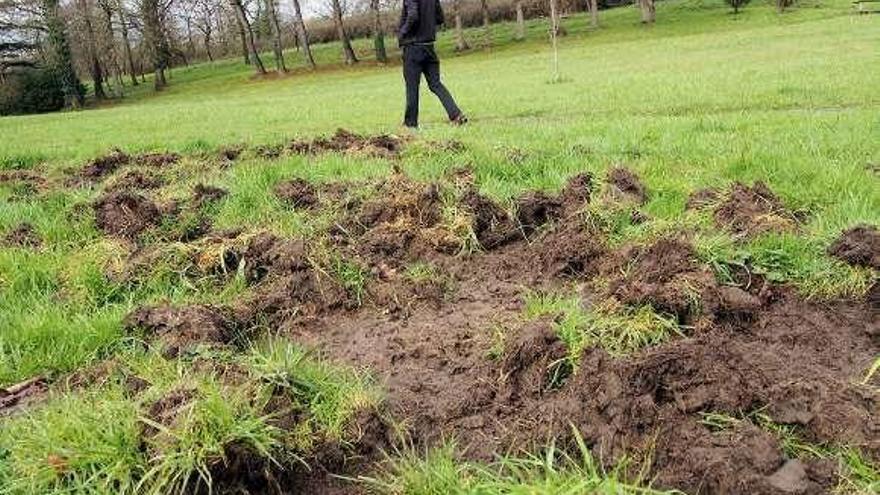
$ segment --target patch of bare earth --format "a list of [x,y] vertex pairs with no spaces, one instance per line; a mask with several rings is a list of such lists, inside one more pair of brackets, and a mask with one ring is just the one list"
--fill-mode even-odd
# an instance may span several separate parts
[[786,232],[794,231],[797,226],[797,217],[785,207],[781,200],[764,183],[759,181],[750,186],[737,182],[732,185],[730,189],[723,194],[722,199],[714,211],[714,218],[717,225],[727,229],[740,237],[751,237],[770,232]]
[[39,234],[33,226],[29,223],[23,222],[5,234],[2,239],[1,245],[8,247],[14,247],[36,249],[42,246],[42,240]]

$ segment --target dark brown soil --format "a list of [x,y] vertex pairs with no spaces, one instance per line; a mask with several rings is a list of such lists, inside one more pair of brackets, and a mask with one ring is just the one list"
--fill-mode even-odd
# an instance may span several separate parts
[[107,194],[98,199],[93,206],[97,227],[106,234],[113,235],[133,240],[146,230],[159,224],[161,214],[157,205],[147,198],[139,193],[126,191],[115,191]]
[[131,190],[130,191],[155,189],[164,186],[164,179],[157,175],[147,172],[136,170],[129,170],[113,180],[107,189],[108,191]]
[[4,388],[0,387],[0,416],[11,414],[24,405],[42,396],[48,389],[48,381],[43,377],[36,377],[17,384],[11,385]]
[[607,177],[607,181],[609,185],[609,193],[613,199],[623,199],[633,201],[638,204],[643,204],[647,202],[648,198],[647,190],[638,177],[631,171],[622,167],[617,167],[610,170]]
[[567,182],[561,194],[561,201],[565,204],[568,209],[576,209],[591,201],[594,185],[593,175],[588,172],[584,172],[571,177]]
[[721,194],[719,190],[715,188],[706,188],[695,191],[689,195],[686,205],[686,210],[697,210],[709,207],[714,205],[719,201]]
[[310,208],[316,206],[318,202],[318,197],[317,188],[303,178],[294,178],[294,179],[282,182],[275,187],[275,195],[295,208]]
[[551,197],[542,192],[530,192],[517,199],[515,207],[517,220],[523,233],[527,236],[531,235],[541,227],[548,223],[559,219],[562,214],[562,202],[560,199]]
[[715,221],[718,226],[727,228],[734,233],[741,236],[750,237],[770,232],[780,232],[791,231],[796,228],[796,217],[786,209],[781,200],[761,181],[755,183],[750,187],[738,182],[734,183],[714,212]]
[[402,148],[403,141],[398,137],[389,135],[365,136],[353,133],[344,129],[338,129],[334,135],[328,138],[320,138],[310,141],[294,141],[289,146],[290,151],[300,154],[316,154],[328,152],[344,152],[384,158],[393,158],[397,157]]
[[233,162],[237,160],[241,155],[244,151],[244,146],[233,146],[231,147],[223,147],[218,150],[217,154],[221,161],[228,162]]
[[828,253],[852,265],[868,267],[880,270],[880,232],[875,225],[859,225],[845,231],[828,249]]
[[105,156],[99,157],[93,160],[82,169],[81,175],[87,179],[98,180],[103,178],[112,173],[122,166],[129,164],[133,158],[119,149],[115,149]]
[[522,238],[523,234],[516,223],[510,217],[506,211],[490,199],[480,194],[474,189],[470,189],[463,197],[461,203],[471,214],[473,218],[473,231],[482,248],[490,250]]
[[166,356],[173,357],[194,349],[199,345],[220,346],[234,344],[243,336],[239,330],[239,326],[229,310],[208,305],[197,305],[176,307],[168,305],[140,307],[126,317],[124,326],[131,331],[141,331],[151,338],[155,338],[161,345]]
[[181,159],[181,155],[171,152],[152,152],[150,153],[145,153],[135,156],[134,161],[138,164],[153,167],[160,168],[175,164]]
[[213,186],[201,184],[197,184],[194,188],[193,193],[192,202],[195,207],[198,208],[220,200],[227,196],[228,192],[224,189]]
[[35,228],[30,224],[25,222],[20,224],[3,236],[2,245],[9,247],[16,247],[36,249],[42,246],[42,240]]

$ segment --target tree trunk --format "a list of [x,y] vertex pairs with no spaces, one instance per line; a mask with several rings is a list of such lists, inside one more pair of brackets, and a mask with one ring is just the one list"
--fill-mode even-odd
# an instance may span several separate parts
[[104,15],[105,42],[103,49],[109,58],[114,78],[113,90],[116,98],[121,98],[123,94],[122,70],[120,66],[118,54],[116,49],[115,36],[113,25],[113,12],[112,7],[109,2],[105,0],[101,0],[99,4]]
[[206,54],[210,62],[213,62],[214,60],[211,50],[211,39],[210,34],[205,33],[207,34],[204,34],[204,44],[206,52]]
[[557,4],[557,0],[550,0],[551,17],[550,28],[550,35],[552,44],[553,56],[553,70],[552,81],[555,82],[559,81],[560,77],[558,51],[559,19]]
[[654,0],[639,0],[641,9],[641,22],[645,24],[650,24],[655,22],[655,9]]
[[230,0],[230,3],[237,18],[244,31],[246,41],[246,45],[249,50],[250,60],[253,63],[258,74],[266,74],[265,68],[260,58],[255,44],[253,32],[250,24],[248,20],[243,6],[240,0]]
[[293,0],[294,12],[295,17],[294,19],[296,35],[299,47],[302,49],[302,54],[306,65],[310,68],[314,68],[316,65],[311,51],[307,31],[303,19],[299,0]]
[[165,70],[169,67],[170,51],[161,23],[159,11],[159,0],[143,0],[141,4],[142,10],[142,16],[145,39],[150,50],[155,75],[154,80],[154,87],[157,91],[163,89],[167,84],[165,76]]
[[266,7],[269,18],[270,28],[272,36],[273,49],[276,63],[276,70],[280,72],[287,72],[287,70],[284,59],[281,35],[281,29],[277,14],[277,10],[275,4],[275,0],[266,0]]
[[241,44],[242,53],[245,65],[249,65],[251,62],[250,58],[246,32],[245,27],[241,20],[236,7],[235,6],[233,1],[232,4],[233,16],[236,22],[238,32]]
[[599,28],[598,0],[589,0],[589,7],[591,19],[591,28]]
[[106,99],[106,95],[104,91],[103,71],[98,56],[98,51],[91,16],[91,10],[86,0],[77,0],[77,6],[82,17],[86,48],[86,52],[90,73],[93,83],[94,95],[96,100],[101,100]]
[[357,63],[358,61],[351,44],[343,23],[343,14],[340,2],[340,0],[332,0],[332,4],[333,14],[338,36],[342,46],[344,60],[347,65],[351,65]]
[[370,5],[373,15],[373,31],[376,60],[381,63],[387,63],[388,60],[385,45],[383,28],[382,24],[379,0],[371,0]]
[[464,51],[469,49],[469,46],[464,36],[463,25],[461,10],[460,0],[453,0],[453,5],[455,28],[455,41],[456,39],[455,47],[456,51]]
[[525,40],[525,22],[523,8],[523,4],[522,0],[518,0],[515,7],[516,9],[516,29],[515,40],[520,41]]
[[483,27],[484,31],[484,42],[485,46],[490,46],[492,41],[490,22],[490,15],[488,5],[488,0],[480,0],[480,4],[481,10]]
[[123,41],[123,47],[127,65],[133,87],[139,84],[136,76],[136,72],[128,31],[128,20],[121,0],[116,0],[116,6],[120,22],[120,30]]
[[48,55],[49,65],[61,81],[62,88],[65,98],[65,105],[74,108],[81,108],[84,103],[84,97],[81,90],[80,84],[73,66],[72,57],[68,40],[65,30],[65,26],[59,11],[59,0],[42,0],[42,9],[47,31]]

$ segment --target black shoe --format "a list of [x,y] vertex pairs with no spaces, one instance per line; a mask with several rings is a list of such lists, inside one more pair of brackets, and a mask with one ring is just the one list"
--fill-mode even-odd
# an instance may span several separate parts
[[460,114],[454,118],[450,119],[450,124],[458,126],[462,126],[468,123],[468,119],[466,115],[462,113]]

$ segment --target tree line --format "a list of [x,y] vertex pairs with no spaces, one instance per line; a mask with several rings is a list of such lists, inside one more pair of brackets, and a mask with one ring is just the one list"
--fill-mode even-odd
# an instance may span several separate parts
[[[340,41],[342,62],[353,65],[359,61],[351,42],[353,37],[372,37],[376,61],[388,61],[385,37],[394,35],[400,0],[0,0],[0,114],[82,107],[87,90],[97,100],[122,97],[126,87],[146,83],[146,73],[152,73],[152,84],[157,91],[168,85],[167,71],[172,67],[236,54],[258,74],[289,71],[285,51],[294,48],[308,69],[317,66],[310,46],[316,42]],[[588,11],[591,26],[599,26],[599,9],[637,1],[644,24],[655,22],[654,0],[495,0],[443,0],[458,51],[491,43],[491,24],[503,20],[516,20],[515,38],[524,39],[526,18],[550,16],[554,40],[559,28],[558,16],[580,10]],[[468,40],[463,29],[482,25],[482,39]],[[275,67],[267,68],[259,54],[271,49]],[[738,9],[746,0],[726,0]],[[28,96],[28,89],[42,94]],[[313,16],[307,23],[306,12]],[[89,89],[80,81],[88,81]]]

